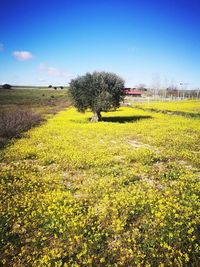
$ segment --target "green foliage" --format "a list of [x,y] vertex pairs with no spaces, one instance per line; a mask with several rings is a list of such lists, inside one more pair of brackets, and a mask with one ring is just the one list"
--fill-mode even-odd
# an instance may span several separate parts
[[13,87],[9,84],[5,84],[1,86],[3,87],[1,88],[6,89],[11,89]]
[[124,81],[114,73],[100,72],[95,72],[91,74],[88,73],[75,79],[71,81],[69,91],[75,106],[80,112],[84,112],[88,109],[90,109],[100,117],[100,112],[105,111],[105,112],[112,109],[119,107],[120,102],[123,98],[123,93],[122,89],[124,88]]

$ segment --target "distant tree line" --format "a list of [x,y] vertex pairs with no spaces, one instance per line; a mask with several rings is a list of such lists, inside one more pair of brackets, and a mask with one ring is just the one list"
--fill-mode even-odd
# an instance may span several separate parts
[[51,85],[49,85],[48,88],[54,88],[52,89],[56,90],[60,88],[61,90],[65,88],[62,86],[58,86],[60,87],[54,86],[54,87]]

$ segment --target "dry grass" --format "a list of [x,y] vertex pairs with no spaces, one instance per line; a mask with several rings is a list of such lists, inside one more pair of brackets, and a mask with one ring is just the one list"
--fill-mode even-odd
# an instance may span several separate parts
[[20,137],[21,133],[33,127],[38,124],[42,119],[42,118],[41,114],[32,111],[24,108],[22,109],[18,107],[14,108],[9,111],[1,111],[0,114],[0,137],[3,138]]

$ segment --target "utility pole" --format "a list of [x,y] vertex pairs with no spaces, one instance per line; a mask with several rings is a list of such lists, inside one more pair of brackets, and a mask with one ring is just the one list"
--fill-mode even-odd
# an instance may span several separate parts
[[[189,86],[189,83],[181,82],[180,83],[180,87],[181,85],[180,90],[184,91],[182,90],[186,90],[187,86],[188,84]],[[185,92],[182,92],[182,93],[184,99],[185,93]]]

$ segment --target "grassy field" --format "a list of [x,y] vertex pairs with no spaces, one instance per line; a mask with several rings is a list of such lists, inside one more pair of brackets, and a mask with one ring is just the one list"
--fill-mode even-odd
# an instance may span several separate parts
[[67,90],[63,90],[43,89],[13,89],[9,90],[1,89],[0,92],[0,109],[4,109],[8,107],[19,105],[28,106],[31,108],[40,108],[43,106],[47,107],[57,103],[56,102],[69,100],[65,97],[67,97]]
[[145,110],[149,110],[163,112],[169,112],[182,115],[194,117],[200,117],[200,99],[195,99],[197,100],[187,100],[168,102],[159,102],[140,103],[133,103],[133,106],[136,107],[141,108]]
[[0,259],[2,264],[6,266],[138,266],[199,266],[200,248],[199,240],[200,210],[199,194],[200,190],[199,174],[200,158],[200,124],[198,119],[188,118],[180,116],[156,113],[126,107],[122,107],[117,111],[103,114],[103,121],[92,125],[89,121],[91,113],[82,114],[78,113],[72,108],[62,111],[40,126],[27,132],[21,140],[13,140],[13,144],[1,151],[0,181],[1,199],[1,219],[0,224],[1,234]]

